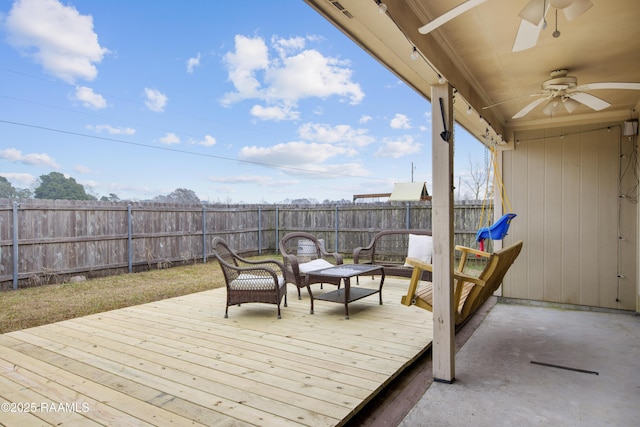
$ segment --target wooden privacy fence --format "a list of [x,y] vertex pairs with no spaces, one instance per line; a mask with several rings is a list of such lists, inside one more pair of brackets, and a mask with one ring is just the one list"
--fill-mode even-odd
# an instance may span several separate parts
[[[287,233],[297,231],[309,232],[324,240],[326,248],[350,256],[354,248],[367,245],[376,232],[388,229],[431,229],[431,205],[419,202],[322,205],[200,205],[113,202],[31,200],[19,203],[0,199],[0,288],[5,289],[68,281],[71,276],[80,275],[96,277],[168,267],[172,265],[207,261],[211,253],[211,242],[214,236],[222,236],[237,251],[248,255],[277,253],[279,239]],[[456,243],[475,247],[474,241],[482,209],[480,204],[456,205],[454,222]]]

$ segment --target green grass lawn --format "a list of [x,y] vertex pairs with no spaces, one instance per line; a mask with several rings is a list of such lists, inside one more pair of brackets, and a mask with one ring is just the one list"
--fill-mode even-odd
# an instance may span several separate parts
[[217,261],[146,272],[120,275],[88,280],[83,282],[48,285],[0,292],[0,333],[4,333],[129,306],[170,298],[225,286],[223,276]]

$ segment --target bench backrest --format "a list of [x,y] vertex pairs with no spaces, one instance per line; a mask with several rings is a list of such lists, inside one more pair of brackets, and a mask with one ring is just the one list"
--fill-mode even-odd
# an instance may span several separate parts
[[479,278],[485,282],[485,286],[474,286],[469,293],[467,297],[459,317],[466,319],[470,314],[475,312],[500,286],[507,272],[518,256],[521,251],[523,245],[523,241],[519,241],[508,247],[497,251],[491,254],[482,272],[480,273]]
[[374,262],[394,262],[403,263],[407,255],[410,234],[419,235],[431,235],[431,231],[420,229],[403,229],[399,230],[387,230],[379,232],[374,236],[370,244],[371,248],[371,257]]

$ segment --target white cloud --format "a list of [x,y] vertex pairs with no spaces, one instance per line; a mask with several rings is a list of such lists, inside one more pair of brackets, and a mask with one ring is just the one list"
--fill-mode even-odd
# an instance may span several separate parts
[[102,109],[107,107],[107,102],[103,96],[95,93],[92,88],[82,86],[77,87],[74,95],[74,99],[81,101],[85,107],[95,109]]
[[303,173],[296,171],[297,174],[301,174],[318,179],[319,178],[326,178],[324,179],[334,178],[338,176],[344,176],[359,177],[372,175],[362,164],[356,163],[345,163],[343,164],[333,164],[311,165],[306,165]]
[[86,180],[88,181],[84,181],[80,182],[83,186],[92,190],[95,190],[99,185],[99,183],[93,180]]
[[271,120],[275,121],[290,120],[297,120],[300,115],[299,111],[292,110],[290,106],[275,106],[265,107],[261,105],[255,105],[250,109],[251,115],[262,120]]
[[198,145],[206,146],[209,147],[215,145],[217,141],[216,140],[215,138],[209,135],[205,135],[204,139],[198,142]]
[[390,127],[394,129],[410,129],[411,127],[410,119],[406,115],[402,114],[396,114],[390,121]]
[[420,130],[426,132],[430,131],[432,123],[432,115],[431,111],[429,111],[424,113],[426,124],[420,126]]
[[351,146],[362,147],[374,142],[374,138],[368,134],[368,130],[364,129],[355,129],[348,125],[339,125],[333,126],[314,123],[305,123],[298,130],[300,137],[306,140],[324,143],[339,144],[347,146]]
[[25,173],[4,173],[0,172],[0,176],[4,177],[14,185],[17,187],[22,188],[30,186],[36,183],[38,178],[31,174]]
[[223,57],[228,69],[228,77],[236,89],[236,92],[226,93],[223,99],[223,104],[230,104],[244,99],[257,98],[262,98],[259,80],[255,77],[258,71],[267,69],[269,64],[268,49],[263,39],[259,38],[249,38],[239,35],[235,35],[235,52],[229,52]]
[[144,89],[146,98],[145,105],[151,110],[155,112],[163,112],[166,106],[168,99],[166,95],[155,89],[146,88]]
[[271,43],[273,47],[278,53],[281,58],[286,58],[290,54],[297,52],[301,50],[305,47],[306,43],[305,38],[301,37],[294,37],[287,39],[281,38],[276,36],[272,36]]
[[188,59],[187,64],[187,72],[191,74],[192,73],[193,73],[195,68],[200,65],[201,54],[199,52],[196,57],[192,57]]
[[351,81],[351,70],[346,67],[348,62],[326,57],[316,50],[305,50],[294,56],[288,56],[267,71],[267,80],[269,84],[269,98],[281,99],[290,102],[296,102],[300,99],[311,97],[327,98],[334,95],[342,96],[349,98],[352,104],[359,104],[365,96],[358,84]]
[[398,158],[407,155],[417,153],[421,150],[421,144],[415,142],[411,136],[404,136],[398,139],[386,139],[383,145],[375,154],[376,157],[393,158]]
[[365,124],[369,122],[373,119],[371,116],[367,115],[362,115],[360,119],[359,118],[359,123],[361,124]]
[[75,171],[82,174],[87,174],[91,173],[91,169],[89,167],[82,165],[77,165],[74,167],[74,171]]
[[246,184],[265,187],[279,187],[283,185],[293,185],[300,182],[297,180],[287,180],[277,179],[271,176],[253,175],[238,175],[236,176],[226,177],[214,176],[207,178],[213,182],[227,184]]
[[347,153],[347,149],[329,144],[325,144],[298,142],[290,142],[275,145],[270,147],[247,146],[241,149],[239,155],[240,159],[279,166],[291,166],[305,168],[311,164],[321,163],[334,156]]
[[23,54],[32,57],[36,62],[40,63],[47,72],[70,83],[77,79],[92,80],[97,76],[96,64],[101,62],[108,49],[101,47],[98,41],[98,36],[93,30],[93,18],[89,15],[81,15],[75,7],[62,5],[58,0],[20,0],[15,1],[5,20],[5,27],[7,31],[9,43]]
[[368,145],[374,141],[366,129],[354,129],[347,125],[330,126],[325,124],[307,123],[300,127],[298,131],[302,140],[278,144],[269,147],[245,146],[239,151],[239,158],[253,162],[280,167],[286,173],[318,178],[330,178],[340,175],[364,176],[369,174],[368,170],[358,163],[338,164],[329,164],[330,159],[352,157],[358,154],[356,148]]
[[281,120],[293,120],[298,117],[296,109],[298,102],[302,99],[313,97],[325,99],[335,95],[348,99],[353,105],[361,102],[364,96],[359,84],[352,82],[352,72],[347,61],[324,56],[316,50],[305,48],[306,39],[298,37],[286,39],[274,37],[271,41],[271,48],[275,51],[275,55],[270,55],[269,48],[264,40],[259,37],[249,38],[238,34],[235,38],[235,51],[228,52],[224,57],[229,79],[236,90],[225,94],[221,103],[227,106],[245,99],[256,99],[264,101],[266,105],[252,108],[251,113],[262,119]]
[[54,159],[47,154],[41,153],[22,154],[21,151],[14,148],[7,148],[9,149],[0,150],[0,159],[3,159],[17,163],[33,166],[46,166],[51,168],[58,169],[60,166]]
[[158,140],[163,144],[168,145],[178,144],[180,143],[180,139],[176,134],[169,132],[163,137]]
[[105,131],[113,135],[117,135],[121,134],[128,135],[132,135],[136,133],[136,130],[132,128],[119,128],[113,127],[109,125],[96,125],[94,126],[88,125],[87,128],[99,132]]

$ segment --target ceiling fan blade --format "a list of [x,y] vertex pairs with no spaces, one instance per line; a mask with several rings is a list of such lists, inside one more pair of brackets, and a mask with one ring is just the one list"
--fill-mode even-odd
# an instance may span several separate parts
[[589,90],[610,89],[635,90],[640,90],[640,83],[628,82],[603,82],[599,83],[593,83],[581,85],[576,88],[576,90],[581,91]]
[[478,5],[485,2],[487,0],[469,0],[457,6],[431,21],[418,29],[419,33],[423,34],[427,34],[449,21]]
[[535,100],[526,106],[517,113],[511,118],[516,119],[523,117],[531,111],[537,106],[549,98],[547,97],[543,98],[542,98]]
[[583,104],[596,111],[599,111],[606,108],[611,105],[607,102],[590,94],[583,92],[575,92],[566,96],[577,101]]
[[569,22],[571,21],[579,16],[585,12],[593,6],[592,2],[589,0],[574,0],[570,5],[563,9],[565,16]]
[[549,2],[544,0],[530,0],[527,4],[521,11],[519,14],[520,17],[528,22],[533,25],[538,25],[542,21],[546,14],[549,8]]
[[512,52],[517,52],[529,49],[535,46],[537,42],[539,36],[542,29],[543,22],[542,21],[537,25],[531,24],[528,20],[522,19],[513,45]]

